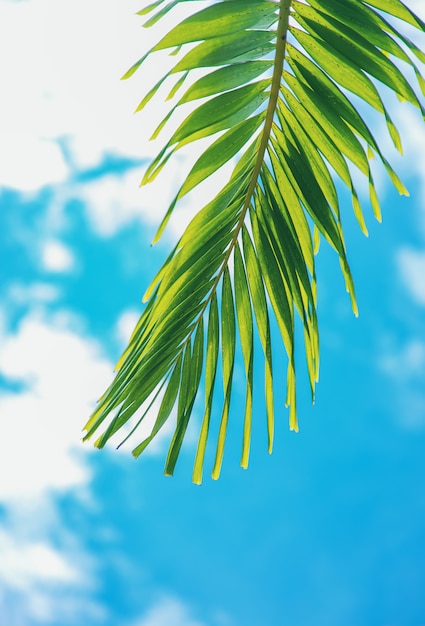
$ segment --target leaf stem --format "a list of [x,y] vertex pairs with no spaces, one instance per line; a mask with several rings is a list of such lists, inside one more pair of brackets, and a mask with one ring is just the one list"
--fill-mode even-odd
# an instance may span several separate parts
[[[289,17],[292,0],[280,0],[279,5],[279,21],[276,36],[276,53],[274,63],[270,95],[267,110],[266,117],[262,133],[261,140],[248,189],[245,198],[240,220],[235,230],[239,231],[243,224],[258,178],[264,159],[265,152],[268,144],[280,89],[285,56],[288,26],[289,26]],[[240,234],[237,232],[236,237]]]
[[281,85],[281,80],[285,58],[287,35],[289,24],[289,17],[292,0],[279,0],[279,9],[278,28],[276,34],[276,49],[270,93],[265,120],[261,136],[261,139],[251,176],[248,189],[246,193],[239,220],[235,228],[234,234],[227,251],[221,268],[216,278],[215,284],[200,316],[202,316],[209,301],[212,294],[215,292],[238,238],[246,217],[264,160],[264,156],[269,142],[272,126]]
[[[198,317],[198,321],[202,318],[208,305],[217,289],[221,278],[228,264],[230,256],[235,246],[244,223],[264,160],[264,156],[269,142],[272,126],[281,85],[281,80],[285,58],[287,35],[289,24],[289,17],[292,0],[279,0],[279,8],[278,27],[276,33],[276,52],[274,62],[270,93],[265,120],[261,135],[261,139],[250,179],[250,181],[241,210],[241,214],[236,226],[234,234],[230,243],[221,267],[217,275],[213,286]],[[192,331],[184,343],[184,347],[192,336]],[[194,328],[198,325],[195,323]]]

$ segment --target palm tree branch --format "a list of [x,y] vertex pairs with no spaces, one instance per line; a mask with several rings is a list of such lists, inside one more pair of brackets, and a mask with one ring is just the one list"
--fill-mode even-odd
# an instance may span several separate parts
[[[251,440],[254,385],[254,343],[257,335],[264,357],[264,395],[269,453],[274,445],[274,402],[271,312],[287,355],[286,392],[290,429],[298,430],[295,375],[295,317],[299,317],[303,329],[308,376],[313,400],[319,365],[319,346],[315,258],[321,235],[336,251],[355,314],[357,305],[347,254],[336,178],[351,191],[353,210],[365,235],[367,226],[352,172],[355,167],[368,180],[370,203],[377,220],[381,213],[369,159],[376,154],[399,193],[407,193],[348,94],[353,93],[384,116],[394,145],[401,152],[401,140],[378,88],[381,83],[425,113],[422,102],[396,62],[410,66],[423,95],[425,82],[411,55],[424,62],[425,54],[384,17],[385,13],[425,32],[425,24],[398,0],[231,0],[217,0],[179,22],[130,68],[123,78],[131,76],[153,52],[169,49],[178,60],[150,89],[136,109],[141,111],[167,82],[173,82],[166,99],[175,102],[153,132],[153,138],[166,132],[178,108],[192,102],[192,111],[178,124],[146,171],[142,184],[153,181],[175,153],[201,138],[212,138],[193,166],[172,201],[158,229],[154,242],[159,239],[180,200],[236,156],[237,162],[227,183],[194,217],[143,296],[147,305],[116,368],[116,377],[86,425],[86,439],[92,435],[113,412],[114,416],[95,444],[100,447],[124,428],[124,441],[130,439],[159,402],[159,407],[149,435],[132,450],[137,458],[170,419],[176,419],[164,473],[173,474],[202,384],[206,396],[192,479],[201,482],[217,392],[223,397],[211,476],[220,476],[229,421],[238,341],[241,349],[245,379],[241,466],[248,466]],[[156,23],[183,0],[159,0],[139,11],[140,16],[151,13],[145,27]],[[190,79],[201,68],[203,76]],[[175,98],[189,80],[182,96]],[[221,378],[222,392],[215,390]]]

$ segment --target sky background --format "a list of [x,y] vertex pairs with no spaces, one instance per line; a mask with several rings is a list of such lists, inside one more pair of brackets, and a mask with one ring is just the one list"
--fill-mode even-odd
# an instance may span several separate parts
[[[238,466],[242,430],[237,417],[229,435],[221,479],[216,483],[206,474],[202,488],[190,483],[196,436],[185,442],[173,479],[162,476],[169,430],[136,462],[127,449],[97,451],[81,441],[81,429],[112,375],[113,368],[142,309],[141,295],[197,205],[197,198],[188,199],[177,212],[162,242],[152,249],[149,244],[168,202],[194,155],[179,156],[153,186],[138,189],[145,165],[159,148],[146,140],[164,108],[157,102],[143,114],[131,114],[165,62],[161,56],[126,83],[118,79],[156,36],[141,30],[140,5],[132,0],[0,0],[0,427],[0,626],[380,626],[425,626],[425,125],[410,107],[397,103],[393,113],[404,139],[404,159],[392,152],[381,123],[372,119],[373,128],[410,191],[411,198],[399,197],[377,173],[384,220],[379,226],[368,213],[369,239],[361,235],[346,198],[344,217],[350,261],[356,284],[360,317],[353,317],[334,253],[322,246],[318,259],[321,376],[315,408],[311,408],[304,372],[299,375],[299,434],[289,432],[287,412],[279,406],[273,456],[266,453],[266,427],[261,405],[255,415],[254,440],[248,472]],[[216,183],[208,181],[197,197],[203,204]],[[235,391],[234,408],[244,404],[244,385]],[[422,0],[407,3],[425,18]]]

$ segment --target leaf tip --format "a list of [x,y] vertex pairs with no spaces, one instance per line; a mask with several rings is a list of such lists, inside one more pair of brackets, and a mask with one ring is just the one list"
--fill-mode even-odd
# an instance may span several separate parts
[[103,448],[105,443],[103,440],[103,435],[101,435],[94,443],[94,447],[98,448],[99,449]]
[[216,481],[219,479],[220,475],[220,468],[214,468],[212,472],[211,473],[211,478]]
[[128,70],[121,76],[120,80],[126,80],[132,76],[135,72],[137,68],[138,67],[133,66]]

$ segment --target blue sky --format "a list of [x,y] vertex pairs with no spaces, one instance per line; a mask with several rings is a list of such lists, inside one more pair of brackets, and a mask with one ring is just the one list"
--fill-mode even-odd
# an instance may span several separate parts
[[[425,234],[425,129],[419,117],[402,104],[393,112],[404,138],[404,159],[390,153],[412,197],[400,198],[378,174],[384,220],[380,226],[368,215],[369,239],[360,234],[347,200],[345,218],[349,256],[356,284],[360,317],[353,317],[335,256],[323,245],[318,259],[321,372],[315,408],[311,407],[301,366],[299,389],[300,434],[290,433],[285,409],[278,410],[274,455],[267,455],[265,420],[259,403],[255,416],[253,448],[248,472],[238,466],[242,430],[236,409],[220,480],[214,483],[207,475],[201,488],[191,484],[196,429],[184,447],[173,479],[162,476],[169,430],[136,462],[127,449],[95,451],[81,440],[81,429],[99,396],[112,378],[112,369],[142,308],[141,296],[179,232],[196,209],[196,199],[188,200],[178,212],[162,242],[152,249],[149,245],[162,213],[193,155],[178,159],[152,187],[137,188],[144,167],[157,148],[147,143],[148,131],[164,109],[158,103],[143,115],[131,113],[160,68],[154,64],[125,84],[118,79],[145,47],[135,2],[66,0],[0,1],[0,69],[2,84],[0,164],[0,338],[0,625],[11,626],[312,626],[425,626]],[[201,190],[202,202],[217,184],[209,181]],[[244,403],[244,387],[234,395],[234,408]],[[383,127],[376,123],[375,132],[387,146]],[[421,2],[409,2],[410,6],[425,16]]]

